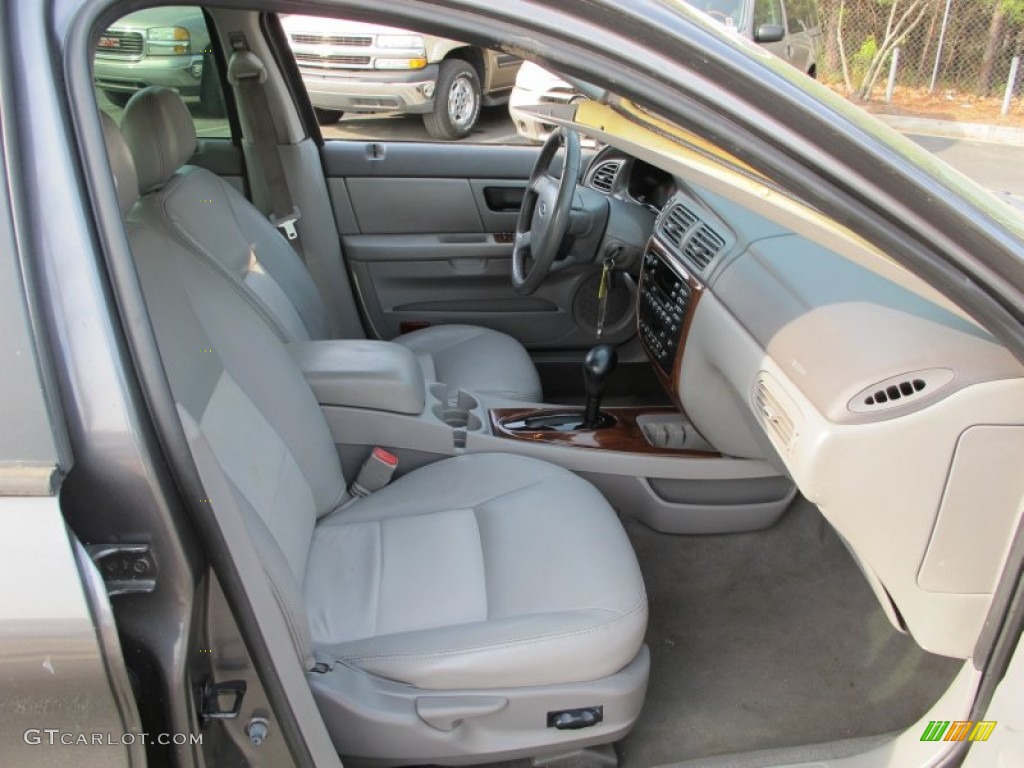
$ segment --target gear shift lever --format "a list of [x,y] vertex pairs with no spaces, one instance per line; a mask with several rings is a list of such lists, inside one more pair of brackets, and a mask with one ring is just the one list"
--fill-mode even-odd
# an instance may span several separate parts
[[583,367],[586,401],[583,426],[586,429],[597,429],[604,425],[606,420],[600,412],[600,404],[609,377],[617,365],[617,353],[611,345],[602,344],[594,347],[588,352],[584,360]]

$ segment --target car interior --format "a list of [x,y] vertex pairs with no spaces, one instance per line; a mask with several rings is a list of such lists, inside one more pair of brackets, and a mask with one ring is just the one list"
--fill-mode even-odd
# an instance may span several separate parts
[[[148,316],[124,321],[150,325],[207,506],[252,592],[283,627],[274,654],[302,673],[336,752],[352,764],[411,765],[584,758],[604,765],[653,766],[736,753],[794,747],[793,764],[828,742],[831,757],[893,747],[939,704],[968,699],[978,677],[972,658],[1020,520],[1024,477],[1024,368],[996,338],[944,295],[846,227],[731,155],[614,92],[585,86],[587,98],[537,107],[556,130],[544,145],[323,138],[275,13],[206,8],[224,135],[196,102],[165,86],[146,86],[119,105],[95,93],[111,170],[115,190]],[[251,760],[255,748],[244,733],[225,730],[219,756]],[[216,649],[224,598],[211,597],[201,645]],[[204,661],[227,677],[234,650]],[[265,701],[244,702],[243,723]]]

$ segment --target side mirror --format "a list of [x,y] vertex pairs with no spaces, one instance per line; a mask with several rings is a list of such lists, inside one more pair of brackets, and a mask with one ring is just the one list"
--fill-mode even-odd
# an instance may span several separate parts
[[754,37],[754,41],[761,44],[779,42],[783,40],[785,36],[785,30],[782,25],[774,24],[762,24],[756,31]]

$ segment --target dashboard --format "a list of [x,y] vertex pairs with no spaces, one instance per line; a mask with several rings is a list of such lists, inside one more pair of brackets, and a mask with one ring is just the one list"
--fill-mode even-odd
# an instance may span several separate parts
[[770,202],[739,202],[613,148],[605,148],[593,159],[583,183],[623,205],[641,206],[656,215],[638,265],[637,320],[639,339],[658,377],[692,425],[723,456],[769,461],[790,476],[845,540],[893,624],[931,652],[964,658],[970,657],[1024,508],[1024,368],[998,341],[922,281],[840,227],[809,211],[806,220],[822,219],[811,237],[783,224]]

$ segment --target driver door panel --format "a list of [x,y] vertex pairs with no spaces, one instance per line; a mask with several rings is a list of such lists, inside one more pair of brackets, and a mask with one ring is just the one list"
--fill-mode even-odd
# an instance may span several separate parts
[[[534,294],[521,297],[510,284],[512,237],[524,188],[539,151],[536,147],[332,141],[323,148],[329,189],[343,248],[369,334],[385,340],[426,325],[457,323],[484,326],[510,334],[532,349],[582,349],[595,343],[594,310],[599,266],[589,265],[552,274]],[[632,336],[632,323],[623,322],[611,327],[613,344]]]

